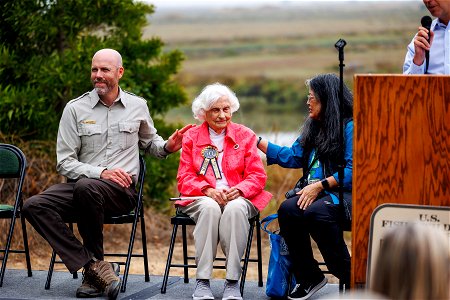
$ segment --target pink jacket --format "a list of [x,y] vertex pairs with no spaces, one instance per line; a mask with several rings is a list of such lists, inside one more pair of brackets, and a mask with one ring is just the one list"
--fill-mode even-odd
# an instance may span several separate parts
[[[246,199],[250,200],[259,211],[264,209],[272,197],[270,193],[264,190],[267,177],[260,157],[257,152],[256,142],[257,142],[255,133],[248,128],[242,125],[230,122],[227,127],[224,143],[224,155],[222,163],[222,171],[230,186],[238,188]],[[178,182],[178,189],[182,196],[203,196],[202,189],[216,186],[216,180],[211,166],[209,166],[205,175],[198,175],[202,162],[203,162],[202,151],[206,146],[213,145],[210,139],[208,125],[205,121],[203,124],[191,129],[184,134],[180,161],[177,178]],[[185,206],[192,202],[192,200],[186,200],[182,201],[177,201],[175,205]]]

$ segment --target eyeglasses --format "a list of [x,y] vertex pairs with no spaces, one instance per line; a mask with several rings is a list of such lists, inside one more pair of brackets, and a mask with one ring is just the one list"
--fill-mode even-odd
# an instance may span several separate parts
[[317,98],[313,95],[309,94],[307,96],[307,101],[310,101],[315,99]]

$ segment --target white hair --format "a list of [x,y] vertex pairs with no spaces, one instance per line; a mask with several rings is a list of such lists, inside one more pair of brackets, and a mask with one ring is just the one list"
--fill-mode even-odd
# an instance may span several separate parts
[[240,107],[239,101],[234,92],[231,91],[231,89],[224,85],[219,83],[215,83],[206,86],[202,91],[194,100],[192,104],[192,110],[194,118],[204,122],[205,118],[205,114],[221,97],[226,97],[230,103],[231,113],[236,112]]

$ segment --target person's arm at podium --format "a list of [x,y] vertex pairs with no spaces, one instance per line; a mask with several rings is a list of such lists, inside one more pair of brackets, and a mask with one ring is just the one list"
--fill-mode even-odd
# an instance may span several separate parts
[[[408,46],[403,68],[403,74],[425,74],[425,51],[428,50],[429,52],[434,36],[433,31],[429,31],[423,27],[419,27],[419,31]],[[428,34],[430,34],[430,40],[428,43]]]
[[422,65],[416,65],[414,62],[415,49],[414,48],[414,40],[408,45],[403,68],[403,74],[407,75],[408,74],[424,74],[425,65],[422,61]]

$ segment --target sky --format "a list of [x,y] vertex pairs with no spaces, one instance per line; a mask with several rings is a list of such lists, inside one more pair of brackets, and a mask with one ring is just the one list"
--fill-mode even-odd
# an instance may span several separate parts
[[352,1],[365,1],[369,2],[386,1],[412,1],[423,2],[420,0],[142,0],[146,2],[153,4],[157,7],[163,8],[164,7],[182,7],[205,6],[215,7],[232,6],[254,6],[259,4],[263,5],[267,4],[280,3],[288,3],[309,2],[311,3],[319,1],[345,2]]

